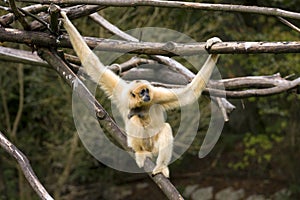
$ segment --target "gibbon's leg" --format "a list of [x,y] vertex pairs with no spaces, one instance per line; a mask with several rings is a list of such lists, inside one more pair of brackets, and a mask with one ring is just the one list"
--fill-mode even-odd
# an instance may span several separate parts
[[135,138],[128,135],[127,136],[127,143],[128,147],[130,147],[134,150],[135,154],[135,159],[137,164],[139,168],[142,168],[147,157],[152,158],[152,152],[144,150],[143,149],[143,139],[139,138]]
[[136,162],[139,168],[142,168],[144,165],[144,163],[147,157],[152,158],[152,153],[148,151],[137,151],[136,150],[135,155]]
[[173,139],[172,130],[169,124],[167,123],[165,123],[165,125],[161,132],[159,134],[157,141],[156,141],[158,149],[158,156],[156,161],[156,165],[152,173],[154,175],[160,173],[161,173],[166,177],[168,178],[169,176],[169,172],[168,165],[171,160],[173,148]]

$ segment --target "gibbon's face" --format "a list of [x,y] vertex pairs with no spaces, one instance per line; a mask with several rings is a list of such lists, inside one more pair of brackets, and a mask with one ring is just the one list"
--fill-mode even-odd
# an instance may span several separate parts
[[132,84],[130,91],[129,98],[129,106],[130,108],[134,108],[144,106],[150,105],[151,104],[153,95],[151,91],[151,85],[146,81],[133,81]]

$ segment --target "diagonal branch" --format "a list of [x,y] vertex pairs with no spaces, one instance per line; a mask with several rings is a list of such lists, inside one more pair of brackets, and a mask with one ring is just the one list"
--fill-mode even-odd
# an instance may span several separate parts
[[53,199],[48,193],[44,187],[40,182],[32,169],[30,164],[26,156],[13,144],[3,135],[1,131],[0,132],[0,146],[12,156],[16,159],[20,167],[26,178],[32,187],[39,196],[41,199],[46,200],[53,200]]

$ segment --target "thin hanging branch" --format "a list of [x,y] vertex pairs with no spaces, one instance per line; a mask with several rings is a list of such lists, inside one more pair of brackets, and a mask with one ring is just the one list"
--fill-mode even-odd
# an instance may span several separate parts
[[190,9],[205,10],[220,11],[237,12],[259,14],[273,16],[277,16],[296,19],[299,20],[300,18],[300,13],[288,11],[281,9],[268,7],[248,6],[241,5],[221,4],[199,3],[194,2],[176,1],[152,0],[94,0],[17,0],[21,2],[41,3],[45,3],[50,4],[50,3],[61,4],[90,4],[108,6],[124,7],[143,6],[149,6],[162,7],[173,8]]
[[53,200],[53,199],[49,194],[44,187],[40,182],[34,172],[26,156],[13,144],[5,137],[1,131],[0,132],[0,146],[8,153],[16,159],[21,169],[31,186],[41,199],[46,200]]

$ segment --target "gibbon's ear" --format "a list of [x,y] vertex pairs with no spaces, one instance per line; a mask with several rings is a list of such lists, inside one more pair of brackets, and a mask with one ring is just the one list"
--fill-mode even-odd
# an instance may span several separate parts
[[135,98],[137,96],[132,92],[130,92],[131,96]]

